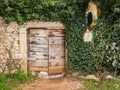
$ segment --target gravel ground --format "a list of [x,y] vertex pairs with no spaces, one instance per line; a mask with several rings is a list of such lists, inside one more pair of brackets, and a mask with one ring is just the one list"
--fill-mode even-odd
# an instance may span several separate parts
[[81,83],[77,81],[74,80],[74,81],[69,78],[64,77],[64,78],[50,79],[38,79],[28,84],[24,84],[21,86],[23,90],[77,90],[81,88],[84,88],[83,83]]

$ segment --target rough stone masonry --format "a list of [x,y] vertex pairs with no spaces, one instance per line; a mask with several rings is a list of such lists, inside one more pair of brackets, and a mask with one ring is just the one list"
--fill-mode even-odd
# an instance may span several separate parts
[[22,25],[17,24],[17,22],[11,22],[8,24],[7,25],[2,17],[0,17],[0,73],[2,72],[6,73],[11,72],[17,71],[15,70],[21,69],[25,71],[26,73],[27,71],[27,30],[30,28],[40,28],[57,29],[64,29],[64,27],[62,23],[58,22],[43,22],[35,20],[36,21],[32,21],[25,23]]

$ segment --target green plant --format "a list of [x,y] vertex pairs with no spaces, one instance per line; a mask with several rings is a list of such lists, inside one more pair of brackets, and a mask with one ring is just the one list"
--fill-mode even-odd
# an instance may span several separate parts
[[0,90],[12,90],[12,88],[11,84],[14,85],[16,85],[15,82],[9,80],[6,76],[6,74],[2,74],[1,72],[0,77]]
[[[91,41],[89,48],[90,48],[90,52],[93,58],[94,64],[95,64],[95,68],[98,73],[106,71],[115,72],[116,74],[116,68],[118,68],[119,65],[119,58],[120,56],[119,51],[120,53],[119,44],[120,40],[119,35],[119,29],[117,29],[118,27],[106,24],[103,19],[101,22],[101,20],[99,21],[98,19],[97,24],[93,29],[94,39],[92,43]],[[115,61],[116,61],[115,65],[113,65]],[[119,70],[117,69],[117,70],[118,72]]]
[[17,90],[21,90],[22,89],[18,86],[22,83],[29,82],[30,81],[36,78],[37,77],[31,74],[32,73],[27,73],[29,74],[22,72],[24,71],[17,71],[14,73],[4,74],[0,74],[0,90],[15,90],[13,89]]
[[13,90],[9,87],[11,86],[9,86],[5,83],[0,83],[0,90]]
[[20,83],[29,81],[30,80],[37,78],[36,77],[30,73],[24,73],[26,72],[19,70],[21,71],[16,71],[15,73],[11,73],[7,74],[7,78],[13,79],[14,81],[14,79],[20,82]]
[[[116,80],[112,80],[108,81],[110,80],[101,82],[96,82],[89,80],[91,81],[84,81],[85,87],[83,90],[119,90],[120,86],[120,79],[118,78],[114,79]],[[81,89],[80,88],[80,90],[81,90]]]

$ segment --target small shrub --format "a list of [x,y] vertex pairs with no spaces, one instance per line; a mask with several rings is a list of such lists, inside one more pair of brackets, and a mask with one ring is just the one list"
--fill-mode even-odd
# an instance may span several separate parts
[[36,78],[37,77],[30,72],[28,72],[27,75],[29,80],[32,80]]
[[29,81],[28,80],[27,74],[26,74],[22,71],[17,71],[14,73],[10,73],[7,75],[7,79],[8,78],[17,80],[22,83],[23,82]]
[[[85,88],[82,90],[120,90],[120,78],[116,78],[118,79],[106,81],[100,82],[86,81],[85,82]],[[80,88],[80,90],[81,90],[81,89]]]
[[7,80],[5,74],[0,74],[0,82],[5,82],[6,84]]
[[7,76],[7,78],[14,79],[20,82],[21,83],[27,82],[33,79],[35,79],[36,76],[35,76],[30,73],[26,73],[23,71],[17,71],[14,73],[9,73]]
[[12,90],[10,87],[10,86],[5,83],[0,83],[0,90]]
[[0,90],[14,90],[14,88],[17,90],[21,90],[21,87],[20,89],[19,84],[27,82],[36,78],[36,76],[35,76],[30,73],[26,73],[22,71],[17,71],[14,73],[4,74],[0,74]]
[[6,75],[4,74],[0,74],[0,90],[12,90],[8,84],[9,83],[7,77],[6,79]]

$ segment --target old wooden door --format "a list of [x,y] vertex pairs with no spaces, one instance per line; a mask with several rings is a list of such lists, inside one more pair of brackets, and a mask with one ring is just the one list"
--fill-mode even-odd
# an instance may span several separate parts
[[31,71],[37,72],[44,71],[49,73],[50,74],[54,74],[63,73],[65,68],[65,37],[64,30],[59,30],[43,29],[29,29],[28,32],[28,70]]

